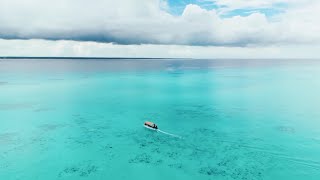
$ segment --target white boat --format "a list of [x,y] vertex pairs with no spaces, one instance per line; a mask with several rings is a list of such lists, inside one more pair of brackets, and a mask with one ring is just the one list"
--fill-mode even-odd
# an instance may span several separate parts
[[145,127],[152,130],[158,130],[158,129],[157,125],[151,122],[147,121],[144,123],[144,127]]

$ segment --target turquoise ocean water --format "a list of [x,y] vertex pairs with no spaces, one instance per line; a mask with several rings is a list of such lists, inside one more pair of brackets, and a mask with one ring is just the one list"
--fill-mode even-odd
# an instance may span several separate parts
[[[81,60],[40,59],[0,60],[0,180],[27,180],[130,179],[150,179],[159,180],[168,179],[195,180],[219,179],[228,180],[281,180],[320,179],[320,62],[309,60],[172,60],[168,59],[158,60],[135,59]],[[155,122],[160,129],[184,137],[180,139],[146,129],[142,124],[147,120]]]

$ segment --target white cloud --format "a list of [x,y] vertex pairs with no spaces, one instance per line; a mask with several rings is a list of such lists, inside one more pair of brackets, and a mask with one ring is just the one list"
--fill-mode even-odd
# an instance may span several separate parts
[[249,59],[266,58],[320,58],[319,52],[320,50],[320,46],[306,45],[284,45],[257,47],[230,47],[222,46],[218,47],[212,46],[195,46],[173,45],[118,45],[110,43],[85,42],[73,41],[67,41],[63,40],[59,41],[39,40],[34,39],[32,40],[6,40],[0,39],[0,56],[42,56],[51,57],[55,56],[74,57],[145,57],[180,58],[245,58]]
[[271,6],[276,3],[287,3],[291,5],[285,12],[270,19],[263,14],[257,12],[245,17],[237,16],[226,18],[221,18],[219,10],[205,10],[196,5],[188,5],[181,16],[173,16],[166,12],[167,5],[164,0],[97,0],[91,1],[81,0],[0,0],[0,38],[13,38],[66,39],[111,42],[123,44],[159,44],[194,45],[233,46],[237,47],[252,46],[308,44],[320,44],[320,31],[319,11],[320,5],[319,1],[309,0],[214,0],[219,4],[231,8],[262,7]]

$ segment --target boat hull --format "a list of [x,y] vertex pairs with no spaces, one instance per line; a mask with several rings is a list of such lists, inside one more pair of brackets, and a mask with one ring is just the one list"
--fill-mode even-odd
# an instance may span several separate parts
[[157,129],[149,127],[149,126],[144,125],[145,128],[152,130],[157,131]]

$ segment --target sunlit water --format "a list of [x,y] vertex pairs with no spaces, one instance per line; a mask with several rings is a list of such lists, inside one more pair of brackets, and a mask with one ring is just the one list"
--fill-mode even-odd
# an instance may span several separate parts
[[[107,179],[160,179],[202,180],[213,179],[283,180],[320,179],[320,62],[308,60],[123,60],[32,60],[0,60],[0,179],[4,180]],[[160,129],[184,137],[180,139],[143,128],[143,123],[147,120],[155,122]]]

